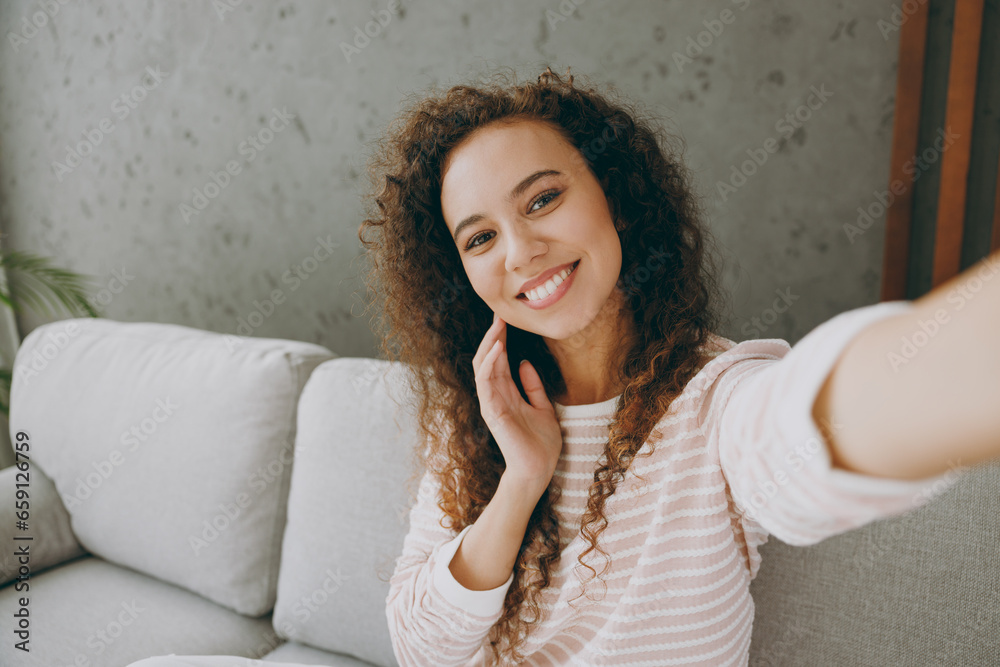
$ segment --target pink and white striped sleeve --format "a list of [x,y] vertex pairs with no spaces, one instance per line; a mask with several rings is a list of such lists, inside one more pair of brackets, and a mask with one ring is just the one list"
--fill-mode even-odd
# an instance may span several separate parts
[[824,382],[846,345],[866,326],[914,307],[910,301],[888,301],[844,312],[816,327],[793,347],[781,339],[748,340],[731,347],[707,365],[716,364],[699,417],[711,452],[716,450],[733,499],[743,518],[789,545],[808,546],[876,520],[902,514],[919,507],[952,486],[962,476],[962,470],[952,470],[921,480],[904,480],[866,475],[832,467],[829,445],[812,417],[812,406]]
[[401,667],[433,666],[442,667],[478,664],[477,656],[490,629],[501,617],[507,592],[513,580],[513,571],[505,583],[493,589],[480,591],[465,588],[451,574],[449,565],[471,525],[456,534],[441,525],[445,515],[437,505],[439,490],[436,480],[428,470],[420,483],[417,500],[410,511],[410,527],[390,581],[390,589],[386,601],[386,612],[394,653]]

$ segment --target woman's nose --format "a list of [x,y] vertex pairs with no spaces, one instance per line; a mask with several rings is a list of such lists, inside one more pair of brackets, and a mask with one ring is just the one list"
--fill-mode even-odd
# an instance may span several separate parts
[[512,272],[531,263],[532,259],[537,255],[545,252],[548,246],[524,225],[515,224],[512,231],[508,232],[506,248],[506,271]]

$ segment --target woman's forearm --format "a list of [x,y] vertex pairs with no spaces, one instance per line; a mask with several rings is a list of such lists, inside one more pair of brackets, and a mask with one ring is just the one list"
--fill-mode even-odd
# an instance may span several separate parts
[[920,479],[944,472],[959,465],[966,466],[1000,457],[1000,252],[996,252],[913,302],[915,310],[882,320],[863,330],[845,349],[824,384],[814,404],[813,418],[828,439],[834,466],[849,471],[902,479]]
[[524,488],[502,475],[496,493],[462,541],[448,567],[455,580],[467,589],[480,591],[493,589],[505,583],[513,570],[532,512],[542,494],[532,489]]

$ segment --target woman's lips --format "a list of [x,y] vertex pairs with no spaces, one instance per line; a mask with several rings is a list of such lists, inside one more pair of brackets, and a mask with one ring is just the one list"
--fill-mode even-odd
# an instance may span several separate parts
[[565,293],[571,286],[577,274],[581,260],[577,260],[573,265],[573,269],[564,281],[558,285],[554,291],[544,298],[536,301],[529,301],[525,295],[520,295],[516,297],[529,307],[536,310],[545,308],[559,301]]

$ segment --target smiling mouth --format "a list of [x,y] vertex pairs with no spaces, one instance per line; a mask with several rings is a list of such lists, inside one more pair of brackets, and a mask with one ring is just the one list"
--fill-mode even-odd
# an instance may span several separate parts
[[[573,274],[578,267],[581,260],[578,260],[572,264],[570,268],[570,273],[565,277],[564,281],[569,279],[569,276]],[[517,294],[517,299],[522,300],[528,301],[527,297],[525,293]],[[532,289],[538,289],[544,285],[544,284]],[[541,299],[537,299],[540,301]]]

